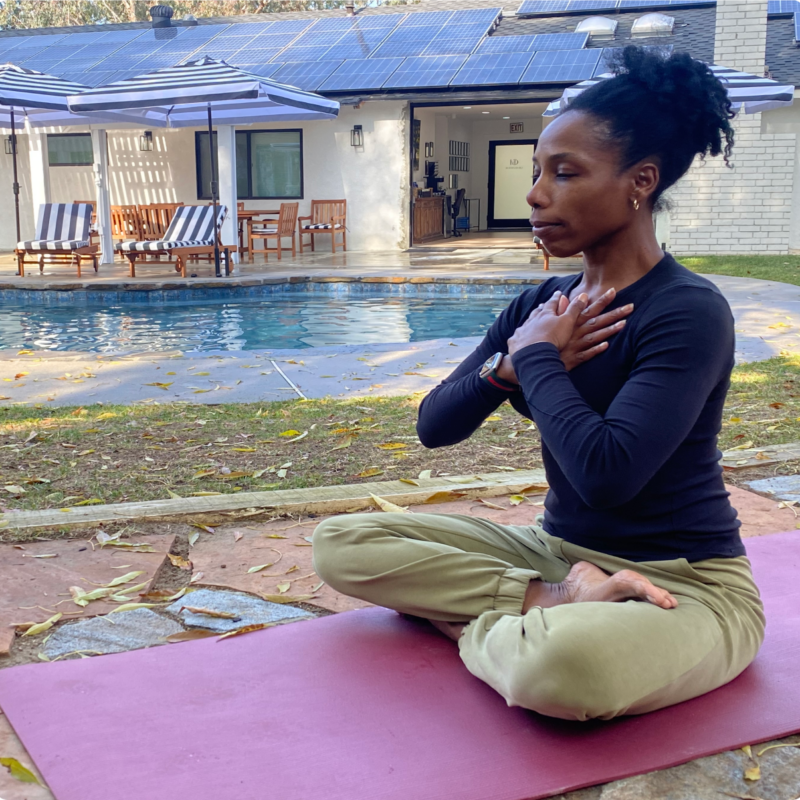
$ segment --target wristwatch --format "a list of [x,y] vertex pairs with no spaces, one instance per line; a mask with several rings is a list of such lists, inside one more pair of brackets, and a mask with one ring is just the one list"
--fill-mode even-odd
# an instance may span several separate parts
[[518,392],[520,387],[501,378],[496,374],[506,354],[499,352],[489,358],[482,366],[479,373],[480,378],[494,387],[507,392]]

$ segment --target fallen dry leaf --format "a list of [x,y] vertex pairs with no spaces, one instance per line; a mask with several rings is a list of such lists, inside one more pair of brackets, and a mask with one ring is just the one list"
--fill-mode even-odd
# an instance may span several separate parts
[[264,623],[249,625],[223,634],[219,637],[218,641],[235,636],[242,635],[274,626],[279,623]]
[[370,493],[370,496],[373,501],[382,511],[390,513],[409,513],[407,507],[403,507],[386,500],[374,494]]
[[179,555],[168,553],[167,555],[172,565],[181,569],[191,570],[192,566],[191,561],[184,558]]
[[236,614],[229,612],[219,611],[202,607],[184,606],[180,610],[185,610],[196,614],[218,618],[235,620],[240,618]]
[[424,503],[428,504],[455,501],[464,497],[465,493],[444,490],[436,492],[428,497],[424,502]]
[[199,572],[195,574],[194,574],[189,582],[191,584],[193,584],[199,582],[204,577],[204,573],[203,572]]
[[290,596],[285,594],[281,595],[265,594],[260,595],[266,600],[274,603],[283,604],[290,604],[296,602],[301,602],[313,599],[317,596],[312,594]]
[[507,510],[502,506],[479,497],[478,502],[490,508],[498,510]]
[[376,467],[366,469],[359,473],[355,477],[362,478],[375,477],[383,474],[383,470]]
[[276,587],[279,593],[283,594],[288,591],[291,586],[291,582],[285,582],[277,585]]
[[165,638],[166,642],[171,643],[196,640],[210,637],[218,635],[216,632],[200,629],[193,629],[191,630],[182,631],[170,635]]
[[[62,615],[61,613],[57,613],[44,622],[33,625],[26,630],[21,636],[34,636],[49,630],[57,621],[61,619]],[[0,763],[2,763],[1,759]]]
[[21,782],[28,783],[41,784],[33,772],[20,763],[17,759],[9,757],[0,757],[0,764],[8,769],[12,777]]

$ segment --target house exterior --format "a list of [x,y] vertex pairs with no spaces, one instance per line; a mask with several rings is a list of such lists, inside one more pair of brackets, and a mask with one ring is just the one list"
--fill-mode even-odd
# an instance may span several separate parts
[[[428,161],[434,163],[439,186],[451,197],[464,188],[471,229],[525,229],[524,191],[530,179],[529,157],[542,130],[546,105],[568,86],[602,72],[607,51],[632,43],[689,52],[691,56],[800,87],[800,56],[796,28],[800,4],[794,0],[640,0],[565,0],[497,2],[482,0],[423,0],[415,4],[363,8],[352,20],[344,10],[272,14],[173,22],[167,33],[146,23],[1,32],[0,53],[4,60],[94,86],[207,54],[239,67],[337,99],[342,107],[337,121],[258,124],[236,127],[238,197],[250,208],[276,208],[282,199],[297,199],[304,215],[312,199],[348,199],[348,249],[374,251],[409,248]],[[697,163],[671,194],[672,210],[657,221],[658,238],[677,254],[800,252],[800,103],[788,108],[737,117],[733,171],[717,159]],[[149,131],[121,125],[107,127],[110,203],[205,202],[210,178],[207,133],[190,129]],[[32,231],[38,203],[94,199],[96,173],[89,126],[19,134],[23,239]],[[13,213],[0,215],[0,250],[15,245]],[[11,157],[0,154],[0,193],[5,185],[11,212]],[[640,30],[642,18],[654,12],[668,17],[667,30]]]

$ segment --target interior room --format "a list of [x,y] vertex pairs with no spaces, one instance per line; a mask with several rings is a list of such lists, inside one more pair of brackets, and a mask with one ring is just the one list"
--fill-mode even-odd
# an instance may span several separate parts
[[481,247],[531,247],[531,233],[526,195],[531,186],[533,169],[532,156],[543,126],[544,103],[482,103],[431,106],[415,105],[413,109],[412,134],[412,218],[414,246]]

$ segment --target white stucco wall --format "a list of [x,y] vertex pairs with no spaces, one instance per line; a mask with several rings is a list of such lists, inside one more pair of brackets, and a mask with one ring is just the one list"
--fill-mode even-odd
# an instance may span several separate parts
[[[408,174],[410,136],[407,103],[398,101],[364,103],[360,108],[344,107],[335,121],[252,125],[251,129],[303,128],[304,198],[300,201],[300,215],[308,213],[311,199],[348,199],[348,249],[366,251],[391,250],[408,246],[408,208],[410,193]],[[141,130],[109,131],[109,171],[111,204],[166,202],[203,203],[197,197],[194,129],[170,130],[153,129],[154,149],[149,152],[139,152],[138,143]],[[54,203],[95,198],[92,167],[50,167],[51,199]],[[10,249],[15,243],[12,214],[0,216],[0,249]],[[20,135],[21,181],[27,192],[30,180],[27,158],[27,136]],[[22,236],[33,235],[33,210],[28,192],[22,200],[25,210]],[[8,203],[12,202],[10,156],[0,163],[0,181],[8,184]],[[362,124],[364,133],[364,147],[351,147],[350,132],[354,124]],[[260,208],[274,206],[281,201],[246,200],[246,207]],[[319,238],[319,246],[325,248],[326,242]]]
[[[5,154],[4,147],[0,146],[0,210],[0,238],[2,242],[0,249],[12,249],[16,244],[14,200],[13,189],[13,167],[12,156]],[[20,232],[23,239],[32,237],[34,226],[29,177],[30,171],[28,136],[19,134],[17,138],[18,148],[18,165],[20,189]]]

